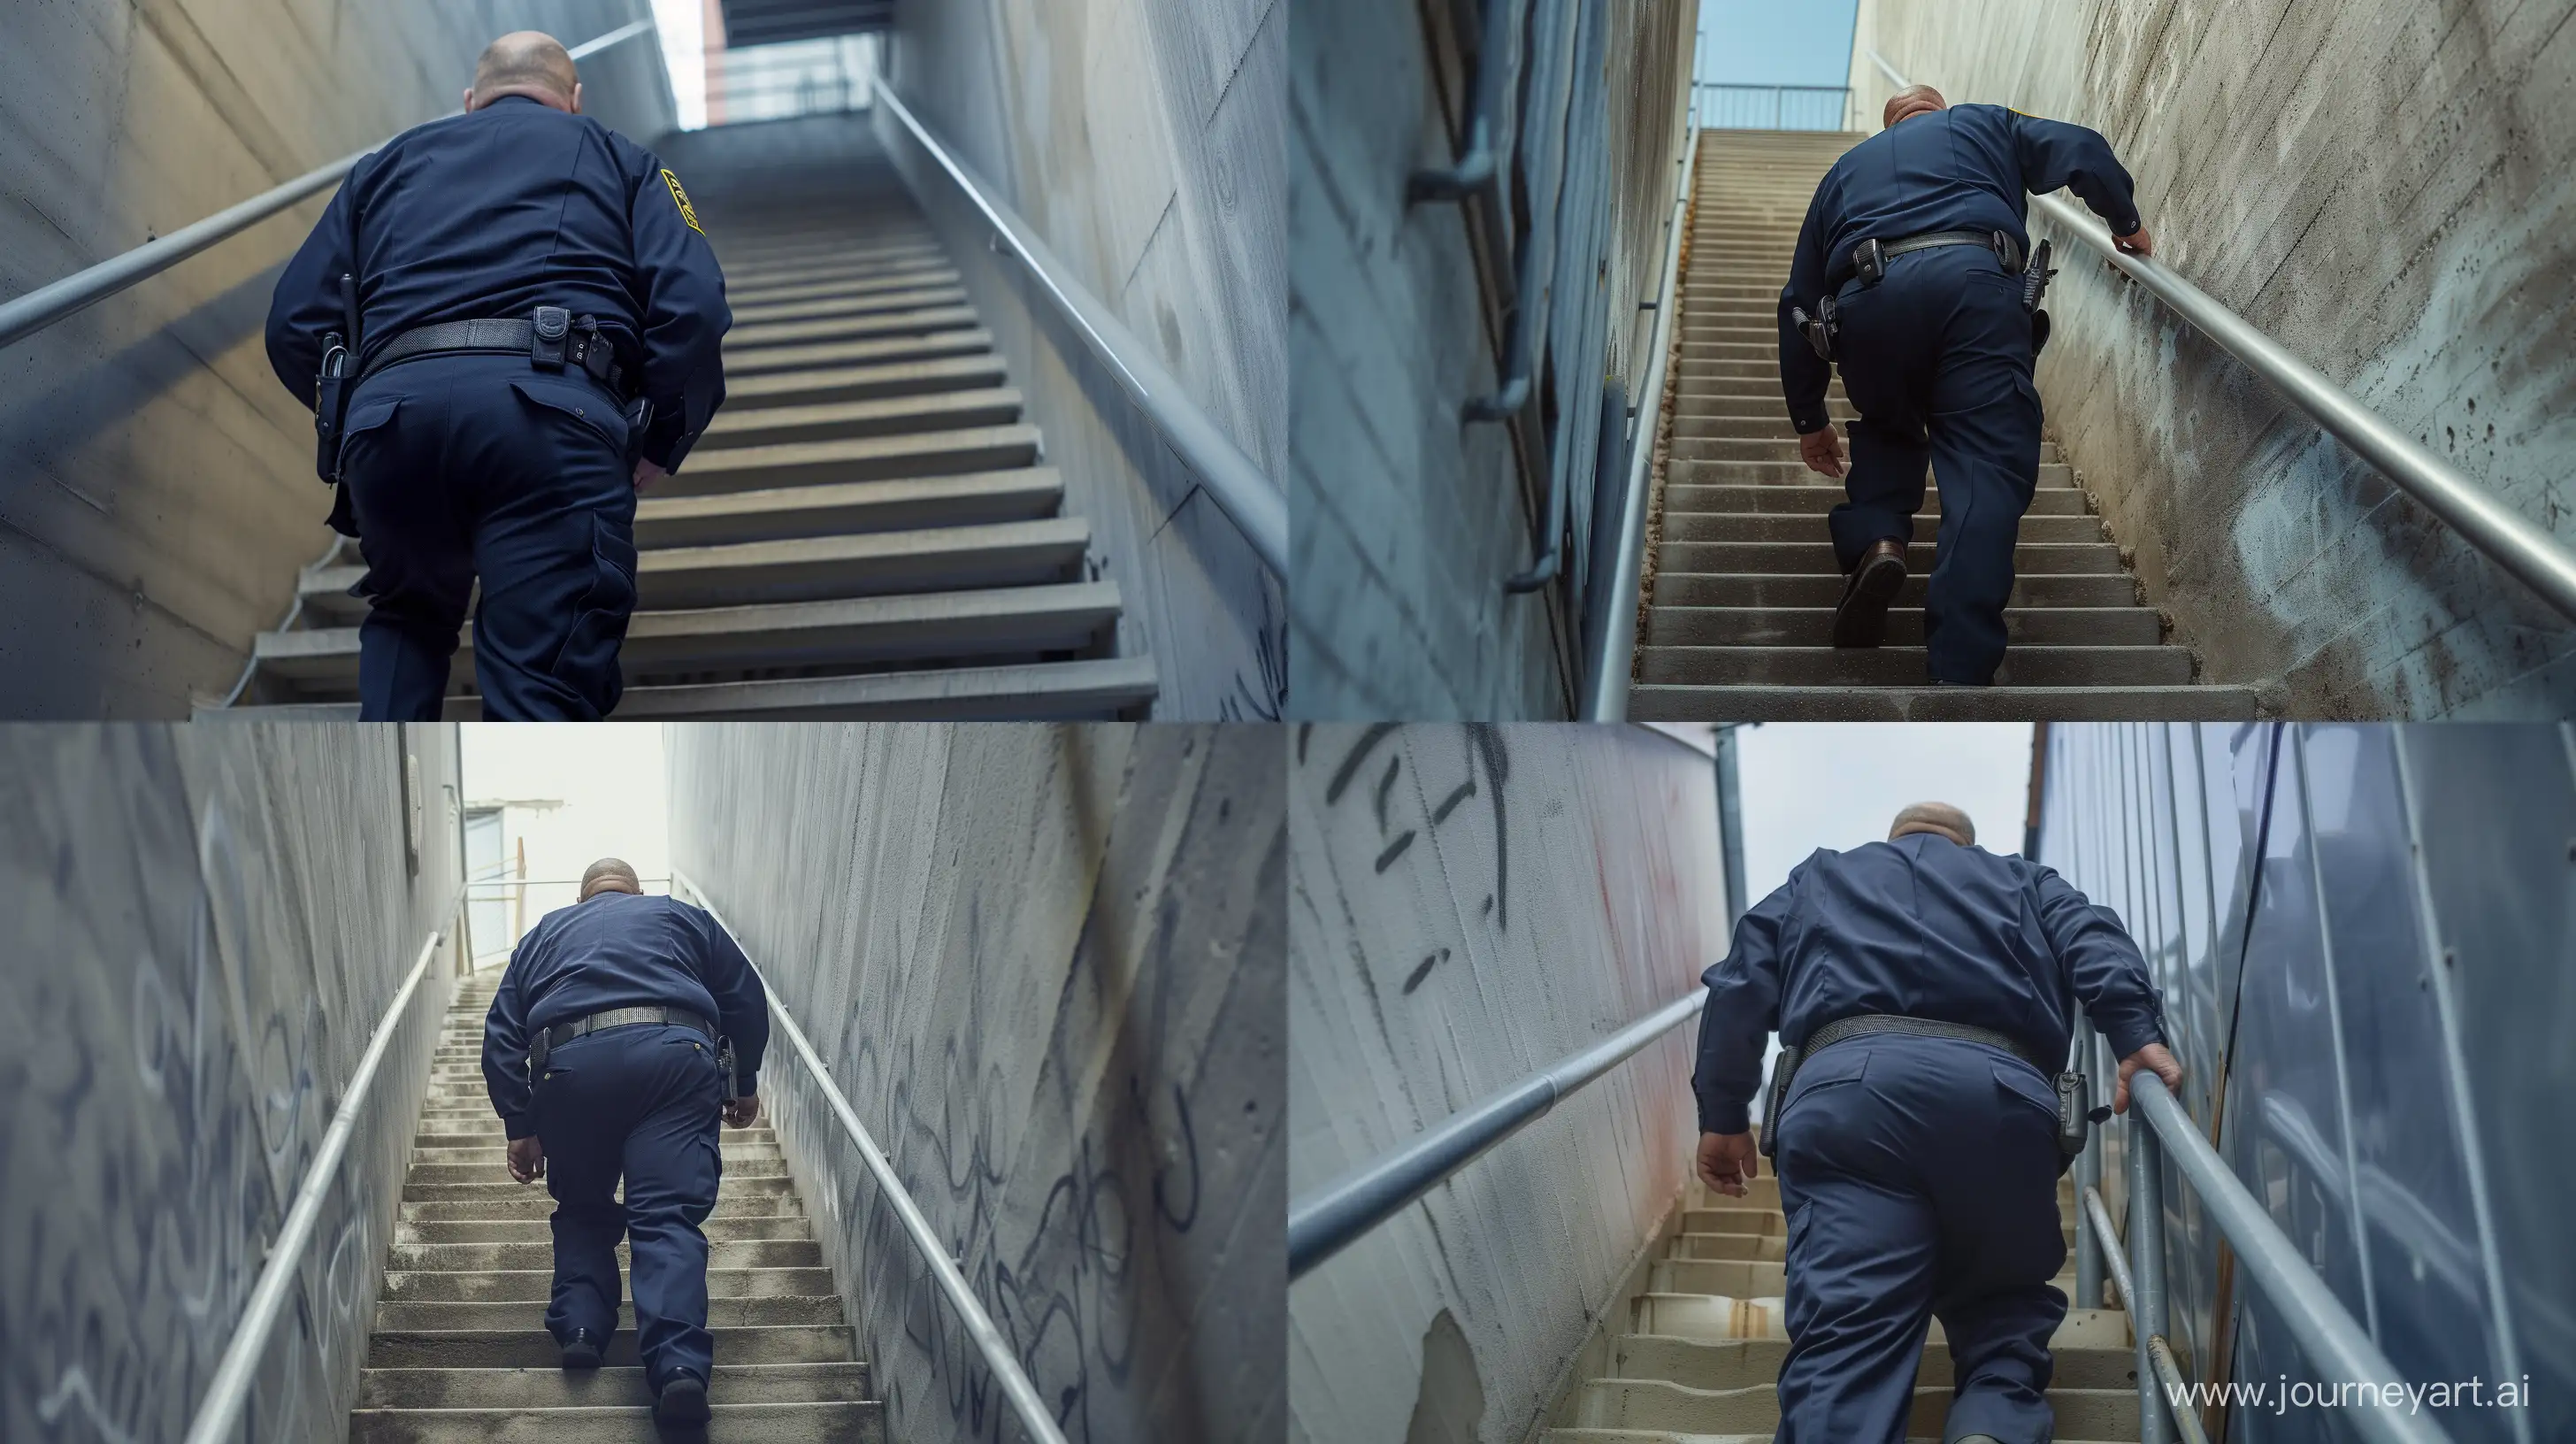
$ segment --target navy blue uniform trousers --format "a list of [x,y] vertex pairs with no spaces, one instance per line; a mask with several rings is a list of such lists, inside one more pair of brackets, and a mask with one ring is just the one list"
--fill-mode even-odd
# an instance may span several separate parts
[[586,1328],[604,1342],[615,1335],[621,1292],[615,1248],[622,1238],[629,1243],[638,1345],[649,1383],[656,1392],[677,1372],[711,1378],[712,1339],[707,1327],[709,1250],[701,1227],[716,1203],[722,1169],[719,1136],[722,1084],[712,1046],[694,1029],[661,1025],[633,1025],[584,1036],[552,1051],[534,1090],[535,1116],[553,1198],[554,1277],[546,1324],[559,1343]]
[[349,400],[342,460],[368,569],[357,588],[372,604],[361,630],[360,695],[365,720],[437,720],[473,585],[481,577],[473,655],[486,718],[497,720],[598,720],[613,708],[622,690],[617,658],[635,602],[634,494],[626,422],[613,397],[578,373],[541,371],[514,356],[452,355],[399,362],[365,381]]
[[1928,1318],[1941,1321],[1953,1363],[1955,1392],[1942,1438],[1986,1433],[2006,1444],[2040,1444],[2051,1436],[2049,1339],[2065,1315],[2066,1297],[2049,1283],[2066,1259],[2057,1208],[2056,1102],[2052,1086],[2034,1067],[2000,1050],[1950,1040],[1878,1035],[1837,1042],[1801,1064],[1776,1129],[1778,1176],[1787,1217],[1786,1324],[1791,1344],[1778,1382],[1782,1444],[1899,1444],[1907,1428]]
[[2031,320],[2020,304],[2020,284],[1986,247],[1953,246],[1898,255],[1875,288],[1848,282],[1837,295],[1842,317],[1836,350],[1847,398],[1860,415],[1852,426],[1846,502],[1834,508],[1829,523],[1838,561],[1846,575],[1877,540],[1910,543],[1924,498],[1927,465],[1936,476],[1942,505],[1936,559],[1925,600],[1929,672],[1935,681],[1990,684],[2006,650],[2005,608],[2013,590],[2018,527],[2036,485],[2042,413],[2034,382]]

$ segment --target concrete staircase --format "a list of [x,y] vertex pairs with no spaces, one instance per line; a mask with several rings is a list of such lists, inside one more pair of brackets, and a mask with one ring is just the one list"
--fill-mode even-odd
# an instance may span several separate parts
[[[2256,715],[2252,689],[2196,684],[2193,654],[2172,643],[2055,442],[2043,443],[2040,481],[2016,550],[2017,587],[2006,618],[2012,645],[1995,688],[1930,688],[1923,649],[1923,601],[1940,507],[1931,495],[1908,556],[1909,576],[1890,612],[1887,645],[1867,651],[1831,648],[1829,619],[1842,587],[1824,520],[1843,488],[1801,464],[1779,386],[1777,303],[1805,211],[1823,171],[1862,136],[1842,133],[1702,131],[1687,268],[1683,277],[1674,425],[1630,716],[1643,720],[1908,719],[2237,719]],[[1836,423],[1846,428],[1852,414],[1837,377],[1828,398]]]
[[[1606,1374],[1577,1381],[1555,1415],[1573,1424],[1544,1431],[1542,1444],[1767,1444],[1780,1422],[1775,1385],[1787,1350],[1783,1306],[1786,1221],[1766,1160],[1764,1173],[1742,1200],[1710,1193],[1695,1180],[1689,1187],[1681,1229],[1665,1242],[1642,1291],[1628,1301],[1630,1329],[1610,1340]],[[2073,1309],[2051,1342],[2056,1367],[2050,1395],[2059,1441],[2134,1441],[2140,1436],[2133,1354],[2123,1311]],[[1933,1323],[1923,1355],[1907,1437],[1941,1440],[1954,1376],[1938,1322]],[[2075,1287],[2072,1252],[2076,1213],[2071,1183],[2060,1180],[2060,1219],[2071,1249],[2067,1269],[2054,1283],[2072,1299]]]
[[[352,1444],[640,1444],[701,1436],[692,1428],[655,1425],[627,1301],[604,1368],[565,1372],[542,1321],[552,1283],[551,1201],[542,1182],[519,1186],[505,1173],[505,1133],[489,1104],[480,1073],[481,1029],[499,974],[467,979],[444,1024],[349,1434]],[[707,1438],[757,1438],[775,1444],[883,1444],[883,1405],[872,1398],[870,1369],[854,1354],[854,1336],[771,1131],[764,1123],[722,1135],[724,1174],[717,1205],[708,1222],[710,1317],[716,1355]]]
[[[627,686],[615,716],[623,718],[1043,718],[1142,715],[1158,691],[1153,659],[1117,655],[1120,589],[1091,573],[1089,523],[1062,513],[1063,484],[946,256],[909,199],[889,183],[856,198],[814,199],[711,217],[736,322],[725,345],[728,400],[678,474],[652,487],[636,512],[638,605],[621,658]],[[302,573],[296,624],[258,637],[248,701],[324,715],[354,716],[362,599],[347,594],[365,570],[354,545]],[[451,674],[450,716],[476,717],[470,624]]]

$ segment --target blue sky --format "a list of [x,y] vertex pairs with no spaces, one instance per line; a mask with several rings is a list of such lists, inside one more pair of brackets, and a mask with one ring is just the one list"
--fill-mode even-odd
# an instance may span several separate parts
[[1712,83],[1782,85],[1843,85],[1847,80],[1857,0],[1700,0],[1700,27],[1704,38],[1698,79]]

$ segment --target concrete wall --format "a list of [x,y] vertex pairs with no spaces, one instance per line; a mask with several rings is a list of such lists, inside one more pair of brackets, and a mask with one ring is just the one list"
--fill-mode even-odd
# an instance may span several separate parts
[[[14,716],[184,716],[192,693],[224,694],[235,681],[256,631],[275,624],[292,598],[295,571],[327,546],[328,492],[313,478],[311,418],[272,378],[260,340],[275,275],[326,205],[320,196],[0,353],[0,668],[11,678],[0,711]],[[481,45],[506,29],[534,25],[577,44],[647,12],[647,0],[443,0],[440,4],[342,5],[319,0],[12,0],[0,37],[0,298],[21,295],[457,107]],[[584,67],[590,109],[647,140],[669,122],[668,88],[649,33]]]
[[[0,1307],[0,1436],[15,1441],[173,1441],[186,1430],[359,1058],[429,933],[446,925],[457,886],[454,735],[451,729],[127,726],[0,727],[0,909],[11,918],[11,944],[0,966]],[[343,1440],[455,950],[442,946],[391,1050],[261,1371],[240,1438],[265,1441]],[[406,857],[404,755],[416,756],[423,804],[416,872]]]
[[[1290,1197],[1302,1197],[1520,1078],[1686,994],[1727,945],[1723,868],[1710,756],[1641,727],[1298,727],[1290,762]],[[1519,1444],[1537,1421],[1638,1253],[1679,1198],[1695,1138],[1688,1079],[1694,1028],[1660,1040],[1302,1279],[1289,1295],[1291,1438],[1323,1444]]]
[[[1289,86],[1295,150],[1290,229],[1292,444],[1292,674],[1300,717],[1558,718],[1575,708],[1581,584],[1589,566],[1599,418],[1605,389],[1624,395],[1641,382],[1652,315],[1637,309],[1659,282],[1695,0],[1621,0],[1581,10],[1584,53],[1565,130],[1564,217],[1549,320],[1549,358],[1525,456],[1501,424],[1461,422],[1463,406],[1494,391],[1514,284],[1512,259],[1481,205],[1406,202],[1406,179],[1418,169],[1451,165],[1463,146],[1477,7],[1440,0],[1310,0],[1299,8]],[[1506,594],[1502,581],[1528,567],[1552,468],[1568,474],[1572,533],[1560,580],[1533,594]],[[1547,171],[1517,208],[1549,211],[1556,193],[1543,148],[1510,164]]]
[[[671,749],[674,858],[730,922],[943,1239],[1075,1443],[1278,1440],[1287,1406],[1280,1372],[1284,1243],[1281,735],[1272,728],[958,726],[788,727],[674,728]],[[760,1081],[902,1444],[1019,1438],[986,1369],[782,1036]]]
[[[1016,211],[1260,469],[1283,482],[1287,459],[1284,59],[1289,10],[1284,0],[906,0],[886,41],[885,75],[906,105]],[[1158,717],[1275,720],[1287,685],[1283,589],[1016,262],[989,252],[987,227],[889,115],[876,126],[950,250],[1066,480],[1069,508],[1092,522],[1094,566],[1123,592],[1121,653],[1152,652],[1161,671]]]
[[[2142,210],[2173,267],[2561,539],[2576,544],[2566,476],[2576,449],[2576,174],[2565,162],[2576,150],[2576,5],[2564,0],[2505,7],[2458,4],[2061,0],[1861,0],[1852,77],[1861,113],[1874,117],[1890,87],[1865,55],[1874,46],[1911,79],[1940,86],[1951,99],[1995,102],[2092,125],[2111,137],[2138,181]],[[2563,716],[2576,699],[2576,632],[2145,295],[2089,263],[2069,264],[2050,295],[2057,330],[2038,374],[2051,423],[2158,602],[2169,609],[2215,681],[2280,682],[2279,701],[2299,716]]]

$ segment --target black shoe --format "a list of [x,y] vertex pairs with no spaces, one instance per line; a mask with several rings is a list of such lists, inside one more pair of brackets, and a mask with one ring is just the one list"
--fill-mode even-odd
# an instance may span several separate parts
[[1849,575],[1833,618],[1831,642],[1835,648],[1874,648],[1880,645],[1885,635],[1887,609],[1907,576],[1904,544],[1893,540],[1882,540],[1872,544]]
[[655,1405],[656,1418],[665,1423],[704,1423],[711,1417],[706,1384],[691,1374],[675,1374],[663,1387]]
[[600,1367],[604,1350],[603,1342],[591,1330],[576,1330],[572,1340],[563,1345],[561,1363],[564,1369],[594,1369]]

